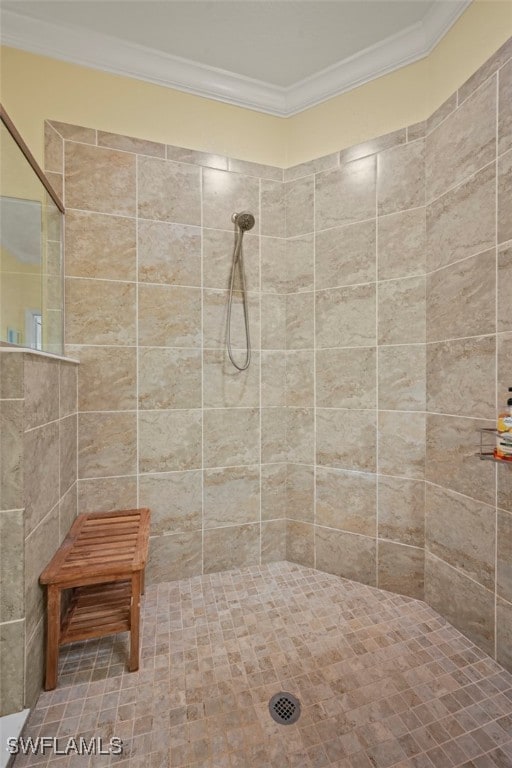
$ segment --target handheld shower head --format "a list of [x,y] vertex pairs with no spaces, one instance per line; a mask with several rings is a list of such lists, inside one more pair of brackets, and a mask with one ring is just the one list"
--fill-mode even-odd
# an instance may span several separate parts
[[245,231],[252,229],[255,223],[255,217],[250,212],[244,211],[239,213],[233,213],[232,217],[232,221],[237,224],[240,230]]

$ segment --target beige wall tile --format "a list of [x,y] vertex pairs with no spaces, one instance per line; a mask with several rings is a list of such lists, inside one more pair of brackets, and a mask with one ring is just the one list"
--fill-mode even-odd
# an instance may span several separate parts
[[426,131],[426,121],[421,121],[423,122],[416,123],[407,127],[407,141],[413,141],[419,138],[424,138]]
[[378,279],[391,279],[424,274],[426,269],[426,212],[424,207],[413,209],[378,217]]
[[61,418],[76,412],[77,410],[77,392],[78,370],[78,365],[73,363],[67,363],[61,362],[59,367],[60,377],[60,409],[59,414]]
[[425,557],[423,549],[399,544],[392,542],[378,540],[378,588],[420,599],[424,598],[424,561]]
[[289,463],[287,466],[286,477],[286,516],[289,519],[312,523],[314,522],[314,505],[315,481],[314,477],[315,473],[314,467],[301,464],[293,464]]
[[260,469],[258,465],[251,466],[210,469],[204,471],[204,508],[203,517],[205,529],[225,526],[259,522],[260,516]]
[[[235,232],[211,229],[204,229],[203,234],[203,287],[226,290],[230,288],[234,247],[236,242]],[[256,235],[249,232],[244,235],[243,242],[243,256],[246,291],[260,291],[260,265],[259,248],[260,238]],[[234,278],[234,290],[242,290],[240,266],[236,266]],[[268,243],[281,242],[274,239],[265,239]]]
[[150,538],[149,557],[146,572],[147,582],[151,584],[187,578],[201,573],[201,559],[202,537],[201,531],[194,531]]
[[500,246],[498,253],[497,299],[498,308],[497,323],[497,331],[499,332],[512,330],[512,319],[507,299],[507,287],[512,279],[512,245]]
[[497,363],[497,387],[498,403],[500,407],[504,404],[508,398],[508,389],[512,384],[512,332],[499,334],[497,337],[497,350],[498,354]]
[[201,409],[195,410],[159,411],[139,411],[139,472],[163,472],[190,469],[197,469],[201,467],[201,437],[202,415]]
[[288,289],[287,248],[287,242],[284,238],[266,237],[260,238],[261,246],[261,290],[267,293],[286,293]]
[[426,488],[425,517],[425,545],[427,550],[489,589],[494,589],[495,567],[495,516],[493,508],[467,497],[427,483]]
[[239,159],[228,157],[228,169],[234,172],[263,179],[267,179],[277,181],[282,181],[283,173],[283,169],[278,167]]
[[286,295],[286,349],[311,349],[314,345],[314,294],[311,292],[307,293],[299,293]]
[[425,598],[428,604],[443,615],[452,624],[468,637],[487,653],[492,654],[494,649],[494,595],[485,588],[464,576],[460,572],[427,553],[425,559]]
[[62,138],[49,122],[45,121],[44,126],[44,168],[45,172],[54,172],[60,174],[63,172],[63,148],[64,146]]
[[24,616],[24,601],[23,597],[24,581],[24,510],[0,511],[0,622],[21,620]]
[[59,421],[60,459],[60,496],[63,496],[77,480],[77,418],[76,414],[67,417]]
[[178,347],[198,347],[201,343],[201,289],[184,287],[148,285],[140,284],[138,294],[138,345],[149,346]]
[[282,238],[286,236],[285,201],[285,192],[283,183],[279,181],[261,179],[261,220],[260,231],[262,235]]
[[369,536],[376,536],[376,476],[372,474],[350,472],[322,467],[316,467],[316,516],[315,521],[318,525],[338,529]]
[[378,348],[378,384],[379,408],[387,410],[425,410],[426,394],[426,350],[424,344],[416,344],[412,345],[384,346]]
[[136,347],[88,346],[75,347],[70,345],[67,350],[70,355],[80,360],[78,383],[78,407],[79,411],[131,410],[136,408],[137,400],[136,392],[137,386],[137,352]]
[[251,408],[225,408],[225,409],[204,410],[204,467],[218,467],[256,464],[259,460],[259,444],[260,440],[259,417],[259,409]]
[[508,464],[500,463],[496,466],[497,470],[497,506],[512,513],[512,474],[510,471]]
[[128,216],[136,216],[136,178],[135,155],[110,149],[96,147],[80,143],[65,142],[65,192],[66,208],[86,210]]
[[424,547],[425,509],[425,486],[423,480],[411,480],[398,477],[390,477],[379,474],[378,481],[379,494],[378,499],[378,537],[417,547]]
[[372,347],[345,349],[330,349],[318,350],[316,354],[316,401],[318,406],[327,407],[350,408],[376,408],[376,349]]
[[25,660],[26,670],[30,670],[30,674],[25,674],[25,693],[24,706],[33,708],[35,706],[43,685],[43,679],[45,663],[45,629],[44,620],[41,620],[38,624],[36,629],[30,638],[26,638]]
[[[203,290],[203,348],[224,348],[227,340],[227,316],[229,295],[229,291]],[[233,350],[240,350],[236,356],[242,363],[245,359],[246,335],[243,307],[243,297],[241,292],[234,292],[233,297],[231,328],[231,341]],[[258,294],[247,293],[248,302],[249,328],[252,348],[257,350],[260,346],[260,298]]]
[[316,283],[317,289],[369,282],[376,280],[376,231],[375,222],[371,220],[317,232],[315,237]]
[[170,349],[147,347],[143,347],[139,349],[138,368],[138,388],[139,408],[146,410],[157,410],[179,408],[200,408],[202,403],[201,380],[202,371],[201,350],[191,349]]
[[54,173],[49,171],[45,171],[46,177],[57,196],[62,202],[63,199],[63,178],[61,173]]
[[95,145],[97,142],[97,131],[94,129],[61,122],[50,119],[49,123],[57,132],[61,137],[69,141],[72,141]]
[[24,429],[30,429],[55,420],[59,418],[59,362],[35,355],[26,355],[24,373],[24,392],[25,396],[24,419]]
[[24,705],[23,674],[25,660],[24,656],[25,622],[21,621],[0,624],[0,662],[2,705],[0,711],[2,715],[21,711]]
[[292,237],[312,232],[314,228],[313,201],[314,197],[314,176],[306,176],[306,177],[284,183],[286,227],[286,237]]
[[[261,351],[261,403],[262,407],[271,406],[282,406],[286,405],[287,391],[287,359],[288,355],[298,355],[311,354],[310,352],[298,351],[287,353],[283,351],[265,351]],[[294,369],[293,363],[291,366]]]
[[380,411],[379,416],[378,438],[379,454],[379,472],[389,475],[422,479],[425,473],[425,414],[414,412]]
[[98,131],[97,137],[98,145],[126,151],[141,154],[157,157],[165,158],[166,146],[164,144],[103,131]]
[[429,133],[447,117],[450,113],[456,109],[457,103],[457,94],[455,91],[450,97],[437,108],[427,120],[427,134]]
[[166,155],[167,159],[215,168],[226,170],[228,169],[228,159],[222,156],[175,146],[167,145],[166,150]]
[[498,244],[512,239],[512,150],[510,150],[498,159],[498,209],[497,213],[498,221]]
[[317,434],[316,445],[316,460],[318,464],[337,468],[357,470],[372,472],[376,467],[376,417],[375,412],[362,410],[340,410],[317,408],[316,427]]
[[477,253],[480,253],[494,246],[496,233],[496,198],[495,165],[491,164],[454,189],[448,192],[427,207],[427,269],[432,270],[444,266]]
[[493,160],[496,152],[496,78],[495,76],[469,98],[429,135],[426,141],[426,185],[427,201],[436,198]]
[[42,520],[38,528],[25,539],[25,600],[26,634],[27,639],[32,635],[38,623],[43,617],[45,609],[45,591],[39,583],[39,576],[51,559],[59,544],[59,508],[57,504]]
[[175,472],[141,476],[139,482],[139,503],[141,507],[148,507],[151,511],[151,535],[171,534],[201,529],[202,523],[202,475],[201,470],[195,471]]
[[96,511],[110,511],[116,509],[128,509],[137,507],[137,476],[127,476],[125,477],[109,477],[93,479],[79,479],[78,484],[78,513],[84,513]]
[[488,59],[484,63],[481,67],[478,68],[458,90],[457,95],[459,104],[463,101],[486,80],[493,75],[495,71],[501,67],[512,55],[512,45],[511,40],[510,38]]
[[258,565],[260,560],[260,523],[256,524],[232,526],[204,531],[204,573],[209,573],[227,570],[232,568]]
[[71,278],[65,278],[65,307],[66,317],[65,338],[66,344],[127,345],[135,344],[135,285],[131,283]]
[[24,364],[25,356],[21,351],[19,354],[14,353],[0,354],[0,397],[8,399],[24,398]]
[[262,349],[286,349],[286,295],[261,294],[261,345]]
[[[244,371],[237,370],[230,361],[225,349],[205,349],[203,353],[203,403],[205,408],[246,407],[258,407],[260,398],[259,389],[259,379],[260,353],[252,352],[251,361],[248,369]],[[235,360],[244,361],[244,351],[235,351]]]
[[305,176],[335,167],[339,164],[339,153],[336,152],[329,155],[324,156],[284,169],[284,181],[290,181]]
[[65,215],[66,276],[132,281],[136,279],[136,219],[90,212],[69,210]]
[[36,429],[31,430],[25,433],[23,440],[25,523],[25,535],[29,534],[58,502],[60,493],[59,480],[59,422],[53,422]]
[[298,563],[307,567],[314,567],[315,557],[315,527],[308,523],[290,520],[287,520],[286,531],[286,560],[293,562]]
[[316,347],[359,346],[373,346],[376,342],[375,316],[376,288],[375,284],[364,285],[330,290],[321,290],[316,293]]
[[313,290],[314,282],[314,252],[315,244],[314,234],[310,233],[299,237],[289,238],[286,242],[286,257],[287,289],[288,293],[307,291]]
[[318,569],[373,586],[376,586],[376,543],[375,539],[350,533],[323,528],[317,525],[315,529],[316,565]]
[[499,72],[498,117],[498,153],[500,154],[512,148],[512,60],[505,64]]
[[389,148],[405,143],[407,138],[406,129],[402,128],[397,130],[351,147],[341,150],[340,155],[340,164],[344,164],[353,160],[372,155]]
[[381,282],[378,287],[378,338],[379,344],[405,344],[425,341],[425,276],[406,278]]
[[287,465],[283,463],[279,464],[261,464],[261,510],[262,520],[272,520],[286,517],[287,509]]
[[127,412],[111,413],[80,413],[78,420],[78,469],[80,478],[95,477],[102,477],[133,474],[136,470],[136,414]]
[[315,196],[315,222],[317,230],[348,224],[375,217],[376,173],[376,156],[369,156],[342,165],[339,169],[330,170],[316,175]]
[[504,511],[498,510],[497,515],[497,539],[496,590],[499,595],[510,602],[512,602],[512,514]]
[[379,154],[377,164],[377,189],[378,211],[379,215],[394,213],[398,211],[422,206],[425,201],[425,144],[423,139],[414,142],[389,149]]
[[140,218],[186,224],[201,225],[201,209],[200,170],[192,165],[141,156],[137,163],[138,205],[138,214]]
[[314,350],[294,350],[286,352],[285,366],[286,402],[287,406],[310,407],[314,406]]
[[201,229],[198,227],[159,221],[151,221],[139,220],[138,225],[138,278],[141,282],[191,286],[201,286]]
[[272,562],[286,560],[286,529],[287,521],[283,519],[261,523],[261,560],[262,564]]
[[497,661],[509,671],[512,667],[512,604],[498,597],[496,605],[496,622],[497,634],[496,638],[497,652]]
[[231,217],[234,212],[249,211],[255,216],[256,221],[255,232],[259,231],[260,224],[259,217],[259,180],[251,177],[219,170],[204,168],[203,173],[203,227],[231,230],[233,226]]
[[69,531],[77,515],[77,483],[74,483],[63,497],[59,501],[59,540],[61,543]]
[[288,407],[286,410],[286,429],[287,451],[288,461],[297,463],[314,464],[314,425],[315,421],[313,408],[300,408]]
[[287,425],[287,411],[286,407],[261,408],[261,461],[264,463],[284,462],[288,460],[288,446],[286,429]]

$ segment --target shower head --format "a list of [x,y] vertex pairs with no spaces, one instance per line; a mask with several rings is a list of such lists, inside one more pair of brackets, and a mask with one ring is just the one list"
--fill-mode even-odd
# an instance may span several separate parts
[[255,223],[255,218],[250,212],[244,211],[239,213],[233,213],[232,217],[232,221],[237,224],[241,231],[246,231],[252,229]]

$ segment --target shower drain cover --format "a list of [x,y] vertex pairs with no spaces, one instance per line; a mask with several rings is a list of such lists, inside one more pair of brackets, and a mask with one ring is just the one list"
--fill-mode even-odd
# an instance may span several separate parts
[[269,702],[269,710],[272,718],[278,723],[286,725],[294,723],[299,719],[301,711],[300,706],[300,702],[294,695],[287,692],[279,692],[272,697]]

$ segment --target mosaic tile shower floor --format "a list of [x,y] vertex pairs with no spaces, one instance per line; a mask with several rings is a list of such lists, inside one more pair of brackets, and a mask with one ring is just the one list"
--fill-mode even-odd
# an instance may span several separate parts
[[[425,604],[290,563],[283,562],[203,576],[148,587],[143,605],[142,658],[140,672],[129,674],[125,668],[127,634],[73,645],[62,649],[58,689],[41,695],[24,736],[55,736],[66,742],[70,736],[121,737],[125,749],[121,756],[16,757],[15,768],[34,764],[64,768],[113,765],[152,768],[372,768],[451,768],[510,768],[512,764],[512,677]],[[274,723],[268,712],[268,699],[279,690],[291,691],[302,700],[302,716],[296,724],[284,726]]]

